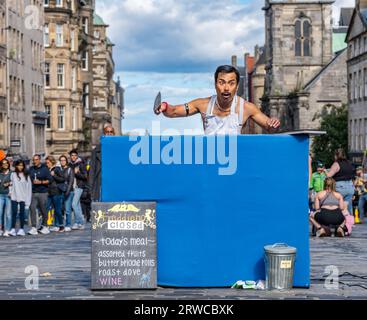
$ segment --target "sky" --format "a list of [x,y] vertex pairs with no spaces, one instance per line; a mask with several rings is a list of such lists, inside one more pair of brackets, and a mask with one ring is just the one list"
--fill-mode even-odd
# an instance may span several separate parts
[[[160,90],[163,100],[171,104],[184,103],[199,97],[208,97],[215,93],[213,73],[218,65],[231,64],[231,55],[237,55],[239,65],[243,65],[243,57],[246,52],[253,54],[255,45],[264,45],[264,13],[262,9],[266,0],[100,0],[96,0],[96,11],[109,26],[108,35],[115,45],[114,50],[115,72],[120,78],[125,91],[125,117],[122,122],[122,132],[138,130],[152,132],[152,121],[159,121],[161,130],[172,128],[182,133],[184,129],[202,128],[200,116],[178,119],[170,119],[154,115],[152,110],[155,97]],[[340,7],[353,7],[356,0],[336,0],[333,6],[334,22],[338,21]]]

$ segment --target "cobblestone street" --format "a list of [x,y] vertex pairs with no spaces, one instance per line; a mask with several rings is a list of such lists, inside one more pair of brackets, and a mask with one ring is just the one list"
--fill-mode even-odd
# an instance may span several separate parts
[[[333,265],[338,266],[340,274],[348,271],[354,275],[367,276],[367,224],[355,226],[352,237],[343,239],[339,238],[310,238],[311,256],[311,289],[295,289],[283,292],[267,291],[249,291],[225,288],[184,288],[159,288],[155,290],[101,291],[90,291],[90,254],[91,248],[90,225],[84,231],[76,231],[66,234],[51,234],[46,236],[6,238],[0,238],[1,249],[0,254],[0,299],[126,299],[130,300],[143,299],[178,299],[182,300],[211,299],[307,299],[367,299],[367,290],[357,286],[349,286],[345,285],[361,285],[367,288],[367,280],[360,279],[352,276],[344,276],[339,280],[346,284],[339,284],[339,290],[327,290],[324,286],[324,282],[319,280],[323,276],[326,266]],[[30,265],[38,266],[40,275],[38,291],[30,291],[25,289],[25,268]]]

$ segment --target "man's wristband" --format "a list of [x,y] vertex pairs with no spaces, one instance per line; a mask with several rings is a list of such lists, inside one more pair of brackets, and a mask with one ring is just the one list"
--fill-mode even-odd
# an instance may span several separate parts
[[190,115],[189,114],[189,110],[190,112],[188,103],[185,103],[184,105],[186,113],[186,116]]
[[161,106],[165,105],[165,111],[163,112],[166,112],[168,108],[169,104],[167,102],[163,102],[162,101]]

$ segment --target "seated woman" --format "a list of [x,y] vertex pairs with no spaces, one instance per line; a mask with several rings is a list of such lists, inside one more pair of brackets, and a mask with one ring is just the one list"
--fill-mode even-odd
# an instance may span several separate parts
[[326,178],[324,184],[324,190],[317,193],[315,200],[315,208],[317,211],[313,214],[310,215],[310,221],[317,229],[317,234],[319,237],[330,236],[331,234],[329,227],[333,225],[338,226],[336,229],[335,235],[339,237],[344,237],[347,230],[345,225],[346,221],[343,212],[348,213],[344,203],[343,196],[335,190],[336,186],[335,180],[331,178]]

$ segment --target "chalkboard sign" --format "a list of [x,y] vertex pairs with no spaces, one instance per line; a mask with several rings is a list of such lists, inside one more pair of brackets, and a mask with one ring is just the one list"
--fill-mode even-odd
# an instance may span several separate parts
[[157,287],[156,235],[156,202],[133,202],[111,203],[96,202],[92,204],[92,244],[91,289],[96,290],[100,289],[104,290],[127,289],[153,289]]

